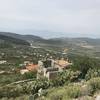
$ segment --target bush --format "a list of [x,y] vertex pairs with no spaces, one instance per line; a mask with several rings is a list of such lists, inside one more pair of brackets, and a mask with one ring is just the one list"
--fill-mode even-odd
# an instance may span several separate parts
[[90,80],[91,78],[100,77],[100,69],[89,69],[89,70],[86,75],[85,78],[86,80]]
[[18,88],[17,90],[17,88],[13,86],[8,86],[10,87],[5,87],[1,89],[0,90],[0,98],[5,97],[9,97],[7,98],[13,97],[14,98],[20,96],[20,92]]
[[35,71],[30,71],[32,72],[28,72],[23,75],[23,78],[26,79],[36,78],[37,76],[37,72]]
[[15,98],[20,96],[24,94],[30,94],[32,89],[32,84],[28,83],[30,84],[26,83],[21,83],[23,84],[18,85],[20,84],[16,85],[13,85],[7,86],[0,88],[0,98],[4,97],[11,98]]
[[50,98],[50,100],[63,100],[63,96],[58,94],[59,95],[55,94],[57,95],[52,95]]
[[81,94],[80,87],[78,86],[69,86],[68,88],[67,86],[66,92],[68,97],[73,98],[78,98]]
[[50,87],[50,84],[47,79],[43,78],[45,79],[37,80],[34,81],[32,87],[33,85],[32,90],[32,94],[38,93],[38,90],[42,88],[42,89],[46,89]]
[[81,88],[81,87],[77,85],[72,84],[72,85],[65,86],[63,87],[53,88],[50,90],[48,90],[48,93],[46,97],[47,97],[46,100],[72,100],[73,98],[77,98],[81,96],[81,90],[80,92]]
[[50,86],[54,87],[63,86],[64,84],[68,84],[70,82],[74,82],[78,81],[78,78],[80,74],[80,72],[78,71],[75,72],[69,69],[70,70],[66,70],[62,72],[59,72],[56,79],[54,80],[50,80]]
[[95,92],[100,90],[100,77],[96,78],[94,78],[90,80],[89,80],[87,84],[88,84],[88,87],[90,91],[90,94],[94,94]]
[[73,59],[73,64],[71,68],[72,69],[76,71],[79,70],[81,73],[82,71],[80,78],[85,78],[85,76],[90,68],[93,69],[94,68],[98,68],[99,70],[100,66],[99,68],[100,64],[99,62],[100,62],[98,59],[90,58],[86,56],[79,56]]

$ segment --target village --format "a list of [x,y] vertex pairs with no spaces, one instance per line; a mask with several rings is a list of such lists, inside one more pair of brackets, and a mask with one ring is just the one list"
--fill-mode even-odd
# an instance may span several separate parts
[[[64,70],[70,68],[70,65],[72,65],[71,61],[68,59],[67,54],[68,49],[64,48],[60,50],[61,49],[59,49],[55,51],[50,50],[48,49],[37,47],[38,48],[34,47],[31,47],[26,49],[26,46],[25,48],[19,47],[12,49],[12,51],[8,50],[10,49],[5,49],[5,53],[2,49],[0,52],[0,75],[1,75],[5,76],[6,74],[10,75],[11,74],[16,77],[16,76],[12,74],[16,73],[16,75],[20,73],[21,74],[20,77],[27,73],[34,72],[38,73],[37,74],[37,79],[41,77],[46,77],[48,79],[52,79],[56,77],[57,73],[59,73],[59,72]],[[17,49],[18,48],[20,49]]]
[[20,70],[20,73],[23,74],[24,74],[31,71],[37,71],[37,79],[41,77],[45,77],[49,79],[55,79],[57,75],[57,73],[58,73],[64,70],[69,68],[70,66],[71,65],[72,65],[71,61],[70,63],[68,59],[64,60],[64,58],[62,58],[59,60],[54,60],[51,55],[49,58],[44,58],[46,59],[40,60],[39,59],[38,64],[34,64],[28,61],[26,61],[24,62],[25,68]]

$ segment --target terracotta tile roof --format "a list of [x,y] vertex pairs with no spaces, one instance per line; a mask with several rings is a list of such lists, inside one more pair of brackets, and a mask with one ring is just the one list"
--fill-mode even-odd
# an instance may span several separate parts
[[38,69],[38,65],[30,64],[26,66],[26,69],[30,71],[37,70]]
[[70,64],[68,63],[70,62],[63,60],[57,60],[56,63],[57,64],[61,66],[61,67],[65,67]]

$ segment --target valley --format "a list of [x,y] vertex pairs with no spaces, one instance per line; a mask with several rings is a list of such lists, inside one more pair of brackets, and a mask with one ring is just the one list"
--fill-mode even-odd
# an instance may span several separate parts
[[[93,78],[98,77],[100,76],[100,70],[98,70],[100,66],[100,39],[80,38],[62,38],[44,39],[40,37],[31,35],[21,35],[13,33],[5,33],[0,32],[0,96],[1,100],[18,100],[16,99],[21,100],[21,98],[28,98],[32,95],[33,96],[38,93],[38,90],[42,88],[45,92],[46,89],[47,93],[42,94],[39,98],[36,98],[36,100],[51,100],[52,98],[59,98],[57,99],[59,100],[64,100],[65,96],[63,93],[64,92],[71,95],[75,95],[76,97],[67,95],[69,100],[73,98],[80,98],[79,94],[73,94],[77,92],[70,93],[68,92],[73,86],[78,92],[81,91],[76,88],[80,89],[80,87],[76,85],[74,86],[74,83],[81,83],[83,80],[83,83],[87,85],[89,80]],[[31,67],[37,66],[39,61],[45,60],[53,58],[52,59],[53,61],[63,61],[64,63],[67,61],[71,63],[71,66],[67,68],[69,69],[64,69],[64,71],[59,73],[55,80],[51,80],[49,81],[43,77],[43,78],[38,80],[37,77],[37,70],[32,69]],[[99,92],[99,85],[97,90],[95,90],[92,94],[90,90],[89,93],[93,96],[91,96],[87,94],[85,95],[90,97],[88,98],[94,98],[94,93],[95,95],[98,90]],[[62,91],[61,94],[64,97],[61,99],[59,99],[60,97],[58,96],[59,92],[60,91]],[[64,90],[64,86],[65,88],[67,84],[68,86],[69,84],[69,90]],[[50,92],[53,91],[54,95],[58,95],[56,97]],[[22,71],[27,71],[24,75]],[[56,89],[58,92],[57,94],[55,92]],[[90,72],[89,70],[93,70],[93,73],[92,71]],[[60,59],[62,59],[63,57],[64,61]],[[61,67],[64,64],[61,62],[62,63]],[[100,79],[95,79],[96,81]],[[49,93],[51,93],[52,94],[50,96]],[[71,84],[73,85],[71,87],[70,84]],[[98,83],[96,84],[99,84],[99,80]],[[41,98],[44,97],[44,99]],[[59,87],[58,89],[56,88]],[[81,92],[83,93],[84,91]],[[83,96],[82,94],[80,95]]]

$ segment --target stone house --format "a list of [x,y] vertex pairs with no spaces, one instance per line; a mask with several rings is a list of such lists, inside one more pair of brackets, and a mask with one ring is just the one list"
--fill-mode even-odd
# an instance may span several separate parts
[[39,76],[48,78],[50,80],[51,79],[55,79],[56,78],[58,73],[61,71],[62,71],[67,68],[71,65],[72,65],[72,63],[68,63],[70,62],[64,60],[64,59],[59,60],[47,59],[48,60],[40,61],[38,63],[38,71],[37,78],[39,78]]

